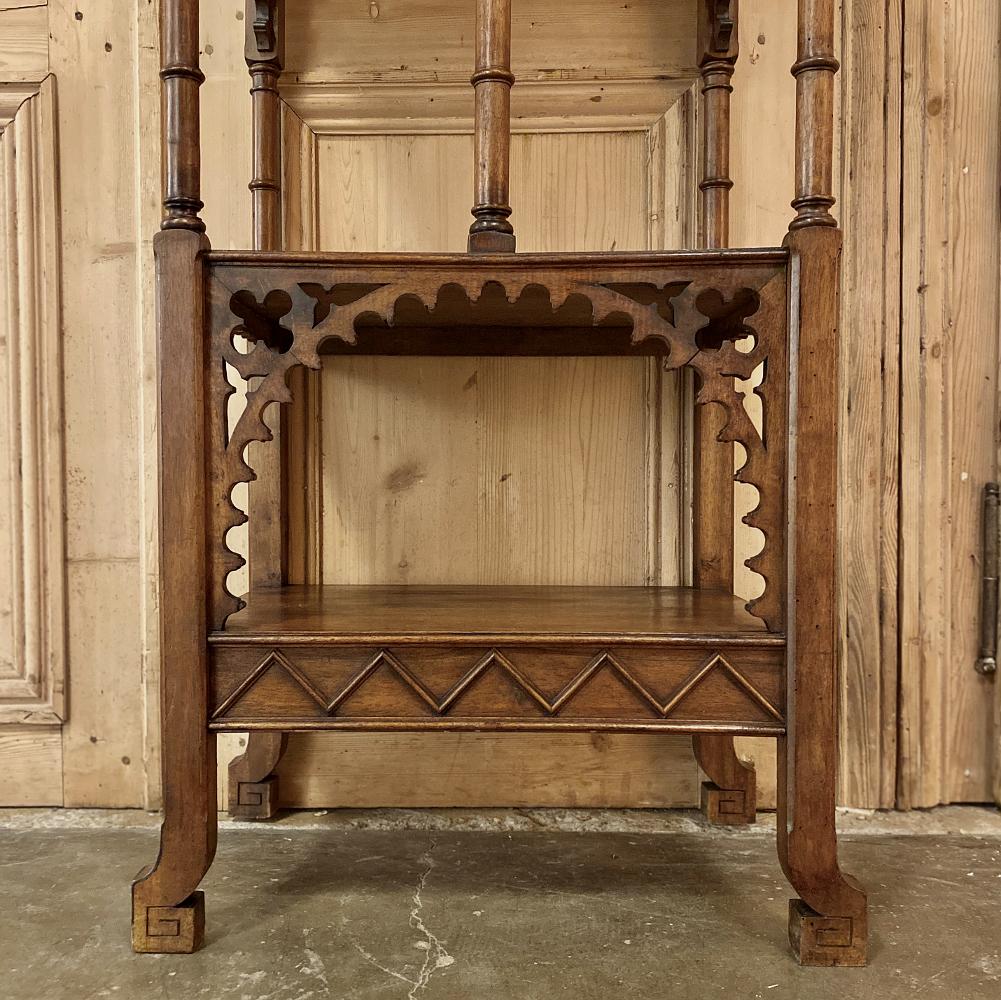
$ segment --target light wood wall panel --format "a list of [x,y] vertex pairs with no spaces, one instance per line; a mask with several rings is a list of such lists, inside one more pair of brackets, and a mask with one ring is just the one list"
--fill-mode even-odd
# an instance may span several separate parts
[[0,88],[26,82],[39,82],[49,70],[48,27],[48,12],[45,0],[0,0]]
[[58,728],[8,724],[0,728],[0,767],[2,774],[0,781],[0,807],[29,806],[63,806],[63,790],[62,786],[63,758],[62,735]]
[[889,808],[896,803],[898,664],[897,626],[900,379],[900,283],[901,97],[900,90],[901,26],[899,2],[844,4],[842,34],[842,163],[838,212],[845,230],[841,322],[842,406],[840,448],[842,655],[840,774],[842,799],[861,806]]
[[65,630],[62,371],[61,362],[59,263],[59,226],[56,193],[55,83],[44,79],[37,94],[26,100],[0,135],[0,393],[5,409],[0,434],[0,723],[59,724],[65,716]]
[[[338,5],[312,0],[290,0],[287,6],[289,22],[286,65],[290,75],[303,82],[420,82],[467,81],[472,68],[475,4],[448,0],[384,0]],[[627,4],[595,0],[578,0],[570,11],[562,0],[535,0],[514,6],[512,16],[512,68],[519,79],[617,79],[692,78],[695,74],[695,16],[698,0],[634,0]]]
[[928,806],[944,801],[984,801],[993,795],[989,748],[993,741],[993,682],[975,673],[981,563],[980,499],[984,481],[997,478],[999,282],[999,150],[996,140],[1001,102],[997,53],[1001,16],[997,4],[927,5],[908,6],[903,43],[903,229],[902,258],[900,572],[900,767],[897,801],[904,806]]
[[118,1],[87,6],[83,19],[76,18],[74,4],[49,4],[50,67],[58,82],[59,202],[62,252],[62,334],[66,471],[66,558],[71,709],[63,731],[64,791],[67,806],[137,806],[144,802],[145,689],[143,672],[142,549],[140,346],[141,310],[137,305],[140,274],[137,172],[139,96],[136,68],[136,6]]
[[57,165],[54,81],[48,77],[48,26],[45,0],[0,0],[0,393],[4,415],[0,422],[0,803],[53,805],[62,803],[62,737],[59,724],[65,717],[65,589],[63,585],[63,505],[59,287],[58,206],[54,191]]

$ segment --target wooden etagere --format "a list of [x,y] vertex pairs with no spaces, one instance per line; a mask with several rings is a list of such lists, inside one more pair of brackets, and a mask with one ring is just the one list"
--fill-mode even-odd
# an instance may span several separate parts
[[[754,821],[755,771],[733,753],[734,734],[772,736],[779,742],[778,847],[783,870],[799,896],[789,906],[790,941],[803,964],[858,965],[866,962],[866,893],[838,867],[834,819],[837,332],[840,233],[831,211],[834,78],[834,0],[799,0],[795,218],[782,248],[727,249],[730,90],[737,50],[737,0],[700,0],[698,49],[704,99],[703,250],[685,252],[517,255],[507,195],[510,130],[510,0],[478,0],[475,69],[475,200],[467,254],[291,254],[278,252],[281,196],[278,86],[284,57],[281,5],[273,0],[249,1],[246,23],[254,125],[254,251],[212,252],[199,217],[198,0],[162,0],[165,220],[156,239],[160,370],[164,820],[159,858],[133,885],[133,947],[142,952],[191,952],[203,943],[204,903],[197,886],[212,861],[216,843],[215,734],[250,729],[247,751],[231,765],[231,813],[246,818],[267,818],[277,803],[274,772],[290,731],[321,729],[671,731],[691,734],[699,763],[711,779],[704,789],[705,810],[717,823]],[[305,368],[319,368],[323,354],[508,355],[655,355],[670,369],[692,368],[697,387],[694,577],[692,587],[309,587],[284,585],[281,412]],[[733,596],[733,443],[748,456],[736,478],[757,487],[760,504],[746,518],[766,539],[749,564],[765,579],[764,595],[746,605]],[[225,542],[231,528],[247,519],[231,500],[235,485],[251,482],[251,592],[243,599],[228,592],[226,579],[245,562]],[[764,422],[756,428],[734,384],[760,369]],[[230,425],[231,371],[248,382],[246,408]]]

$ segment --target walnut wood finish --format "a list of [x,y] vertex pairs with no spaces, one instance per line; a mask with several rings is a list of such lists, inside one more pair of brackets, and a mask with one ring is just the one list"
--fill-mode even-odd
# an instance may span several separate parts
[[475,220],[470,227],[468,245],[469,252],[515,252],[514,230],[509,220],[511,209],[509,202],[510,138],[510,92],[515,79],[511,71],[511,0],[476,0],[476,54],[475,71],[471,79],[474,89],[474,167],[475,185],[473,215]]
[[713,248],[727,246],[729,242],[729,193],[734,184],[730,176],[730,95],[733,89],[731,83],[738,54],[738,0],[702,0],[699,23],[699,62],[704,113],[703,150],[703,177],[700,182],[702,245]]
[[204,79],[198,63],[198,13],[196,0],[179,0],[168,5],[161,18],[161,66],[160,75],[163,98],[163,200],[164,216],[161,229],[186,229],[204,233],[205,226],[198,214],[203,206],[200,199],[199,88]]
[[[779,858],[799,898],[790,905],[790,942],[804,964],[855,965],[866,961],[867,911],[864,891],[839,869],[834,821],[835,722],[837,311],[840,234],[830,214],[833,1],[802,0],[797,78],[798,209],[784,248],[764,251],[538,255],[404,255],[211,253],[198,231],[197,106],[197,4],[190,0],[164,0],[166,218],[157,242],[161,407],[164,822],[159,857],[133,887],[133,945],[139,951],[188,952],[200,944],[205,918],[198,886],[215,849],[214,731],[252,728],[272,735],[249,749],[241,768],[249,782],[273,763],[288,729],[665,731],[693,733],[700,759],[723,791],[747,791],[743,802],[716,800],[717,817],[747,815],[754,785],[723,737],[743,732],[775,736],[779,743]],[[226,576],[243,562],[225,543],[229,530],[244,518],[231,501],[235,485],[253,479],[247,446],[270,439],[264,410],[289,400],[289,373],[319,366],[323,347],[373,353],[430,348],[437,354],[466,354],[492,341],[498,353],[643,353],[662,358],[666,369],[692,368],[699,381],[698,405],[714,404],[724,417],[718,439],[748,453],[737,478],[758,488],[760,504],[745,520],[763,531],[765,548],[748,563],[765,578],[764,595],[744,608],[723,588],[254,588],[246,602],[227,591]],[[471,249],[508,249],[506,148],[510,9],[508,0],[481,3],[478,59],[479,208]],[[730,79],[711,65],[735,56],[731,5],[720,0],[706,10],[706,80]],[[724,175],[723,86],[712,84],[706,94],[714,119],[709,181]],[[763,427],[757,431],[733,385],[762,367]],[[244,413],[229,427],[227,365],[252,384]],[[274,5],[260,0],[247,22],[258,50],[278,43],[268,31]],[[725,185],[710,183],[705,192],[717,243],[724,240]]]
[[232,760],[228,769],[229,786],[228,811],[232,819],[259,821],[273,818],[279,810],[279,778],[274,772],[287,748],[288,736],[284,732],[254,731],[248,734],[246,747],[243,753]]
[[[738,0],[702,0],[699,22],[699,45],[703,103],[703,177],[700,183],[701,201],[700,245],[709,248],[725,247],[729,244],[730,140],[730,107],[731,81],[738,52]],[[734,531],[733,446],[717,440],[723,425],[723,414],[714,408],[697,407],[694,415],[693,580],[696,587],[716,587],[732,593],[734,584]],[[756,788],[754,768],[737,757],[731,737],[700,735],[693,737],[693,747],[697,761],[710,780],[702,785],[701,805],[710,822],[732,825],[755,822]]]
[[[665,358],[667,368],[691,367],[701,379],[697,404],[717,403],[727,414],[722,441],[740,441],[749,456],[738,477],[760,489],[760,504],[746,519],[765,533],[765,547],[747,563],[768,581],[764,593],[749,606],[774,632],[783,630],[784,546],[783,538],[786,389],[786,259],[781,252],[717,251],[709,252],[504,257],[431,255],[213,255],[211,283],[213,361],[208,374],[213,383],[208,422],[217,435],[210,448],[212,551],[210,618],[217,628],[243,603],[224,586],[228,573],[244,563],[225,543],[228,530],[246,519],[232,501],[233,486],[254,476],[243,455],[249,443],[269,438],[260,415],[270,403],[290,400],[286,374],[297,366],[319,367],[319,351],[324,341],[359,342],[358,325],[373,318],[393,326],[404,305],[414,302],[425,312],[421,324],[438,326],[442,353],[466,354],[469,328],[494,323],[495,288],[503,289],[507,326],[532,327],[550,323],[569,302],[584,303],[591,323],[586,335],[596,341],[629,324],[631,342]],[[755,429],[734,386],[734,377],[747,378],[767,358],[767,375],[758,391],[766,401],[764,436]],[[225,436],[227,401],[233,391],[222,359],[245,379],[262,379],[247,396],[247,407],[231,433]],[[249,354],[235,348],[237,335],[252,342]],[[752,335],[755,345],[745,353],[734,345]],[[437,311],[447,292],[454,308]]]
[[137,952],[168,953],[192,952],[201,946],[204,933],[204,897],[196,888],[213,860],[217,837],[215,735],[207,729],[206,567],[205,364],[205,274],[202,261],[208,245],[200,218],[198,127],[198,2],[166,2],[161,10],[161,58],[165,111],[163,118],[164,176],[164,220],[155,240],[159,372],[160,500],[161,749],[164,809],[157,860],[138,874],[132,885],[132,947]]
[[789,653],[787,696],[792,727],[778,745],[778,853],[785,874],[801,898],[790,902],[789,941],[801,964],[857,967],[867,962],[868,916],[866,893],[854,878],[839,870],[835,821],[837,719],[837,556],[838,306],[840,279],[841,234],[830,212],[833,138],[834,0],[800,0],[798,55],[793,71],[797,84],[797,189],[793,205],[797,212],[786,241],[798,279],[792,289],[792,351],[797,405],[792,409],[789,481],[796,484],[790,503],[789,558],[790,562]]
[[722,642],[782,649],[784,637],[768,631],[763,622],[749,611],[740,599],[721,592],[682,587],[332,585],[328,586],[290,586],[253,593],[247,606],[208,636],[210,646],[264,645],[273,640],[315,644],[447,641],[456,643],[564,641],[641,643],[682,641],[707,646]]
[[[279,250],[282,237],[281,188],[280,104],[278,82],[283,62],[284,26],[280,3],[247,0],[245,55],[251,79],[253,138],[253,175],[249,186],[252,194],[254,250],[265,251]],[[251,586],[255,588],[281,585],[284,577],[282,476],[281,409],[275,406],[266,414],[266,421],[277,446],[265,449],[255,446],[253,461],[256,477],[248,489],[252,528],[249,540]],[[259,48],[262,42],[271,47]]]
[[790,644],[787,699],[795,724],[779,742],[778,809],[778,847],[781,866],[801,899],[790,910],[790,941],[803,964],[862,965],[866,963],[867,909],[865,893],[853,878],[839,871],[835,825],[837,710],[836,532],[837,418],[836,365],[840,232],[823,224],[796,229],[786,240],[800,273],[793,304],[799,311],[797,382],[798,404],[793,434],[790,477],[797,484],[790,514],[791,605],[789,610]]
[[756,774],[754,765],[739,758],[736,753],[732,737],[701,733],[693,736],[693,747],[698,764],[711,780],[702,784],[700,805],[704,814],[709,822],[720,825],[746,825],[756,822]]
[[[251,182],[254,250],[266,251],[280,250],[283,228],[281,205],[281,111],[278,82],[284,61],[284,4],[279,0],[246,0],[245,56],[251,78],[253,171]],[[288,442],[283,433],[283,411],[276,405],[264,416],[275,445],[267,448],[255,442],[252,461],[257,477],[249,486],[249,565],[251,585],[254,589],[279,586],[284,582],[286,565],[284,511],[286,453]],[[245,751],[229,764],[228,806],[231,818],[255,820],[271,819],[276,813],[279,796],[277,775],[273,774],[287,746],[287,738],[280,734],[249,732]]]
[[279,78],[284,64],[284,21],[281,4],[275,0],[265,3],[260,0],[247,0],[245,57],[251,79],[252,117],[253,176],[249,186],[252,194],[253,226],[253,245],[255,250],[279,250],[281,241],[281,154]]
[[835,201],[833,191],[834,81],[839,65],[834,53],[834,14],[835,0],[799,0],[798,41],[797,59],[792,69],[796,82],[796,191],[793,203],[797,215],[790,225],[791,230],[812,226],[837,227],[837,222],[830,213]]
[[212,661],[211,726],[235,730],[248,723],[293,729],[328,728],[574,729],[599,730],[705,729],[774,734],[784,731],[782,689],[784,638],[768,632],[735,598],[721,593],[682,588],[365,586],[285,587],[253,595],[249,605],[209,639]]
[[132,945],[137,952],[190,952],[200,947],[204,925],[203,898],[196,888],[213,860],[216,844],[216,781],[215,736],[206,727],[208,669],[206,642],[206,508],[204,406],[204,273],[199,255],[208,248],[204,236],[186,229],[167,229],[154,239],[159,295],[157,321],[160,357],[171,359],[160,369],[160,527],[161,721],[164,815],[157,861],[138,875],[132,887]]

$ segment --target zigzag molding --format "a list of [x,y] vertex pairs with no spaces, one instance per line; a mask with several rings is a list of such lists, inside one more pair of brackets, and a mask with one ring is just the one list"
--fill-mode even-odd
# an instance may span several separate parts
[[542,715],[555,718],[603,672],[609,672],[619,680],[655,714],[665,720],[673,716],[686,699],[716,671],[725,673],[752,704],[778,722],[783,722],[783,714],[747,677],[720,653],[712,653],[662,701],[610,651],[603,650],[592,656],[577,674],[552,696],[547,694],[496,647],[486,651],[447,691],[439,695],[392,651],[381,647],[332,695],[324,691],[282,651],[273,649],[222,699],[212,712],[212,721],[227,716],[252,689],[273,669],[280,669],[315,703],[318,713],[334,718],[349,699],[382,670],[387,670],[415,695],[432,714],[441,717],[449,715],[459,702],[493,669],[502,672],[518,691],[526,694]]

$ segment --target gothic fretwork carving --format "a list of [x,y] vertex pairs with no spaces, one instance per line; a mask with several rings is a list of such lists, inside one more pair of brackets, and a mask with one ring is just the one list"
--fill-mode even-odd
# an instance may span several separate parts
[[[271,440],[263,415],[270,404],[290,402],[286,376],[296,365],[319,369],[321,348],[329,341],[379,354],[379,336],[407,340],[407,329],[427,331],[450,345],[439,353],[463,354],[466,336],[502,338],[527,329],[541,336],[565,326],[579,342],[606,337],[609,348],[598,353],[647,353],[662,357],[666,369],[691,368],[698,374],[698,405],[721,405],[727,418],[718,438],[742,445],[747,459],[735,478],[756,487],[760,502],[744,520],[765,535],[764,547],[747,564],[765,579],[765,593],[748,607],[773,631],[782,631],[781,602],[786,390],[785,273],[774,268],[723,269],[718,274],[702,266],[683,274],[642,270],[634,276],[572,269],[501,271],[451,269],[437,273],[360,271],[332,274],[311,267],[279,269],[242,268],[212,283],[211,421],[217,435],[211,467],[211,626],[218,629],[243,603],[226,588],[226,576],[245,562],[224,543],[229,530],[247,518],[232,502],[232,488],[255,477],[246,457],[250,442]],[[762,433],[755,427],[734,380],[750,380],[760,365],[766,373],[756,392],[765,404]],[[228,432],[227,401],[235,390],[227,375],[227,365],[250,384],[245,408]]]

